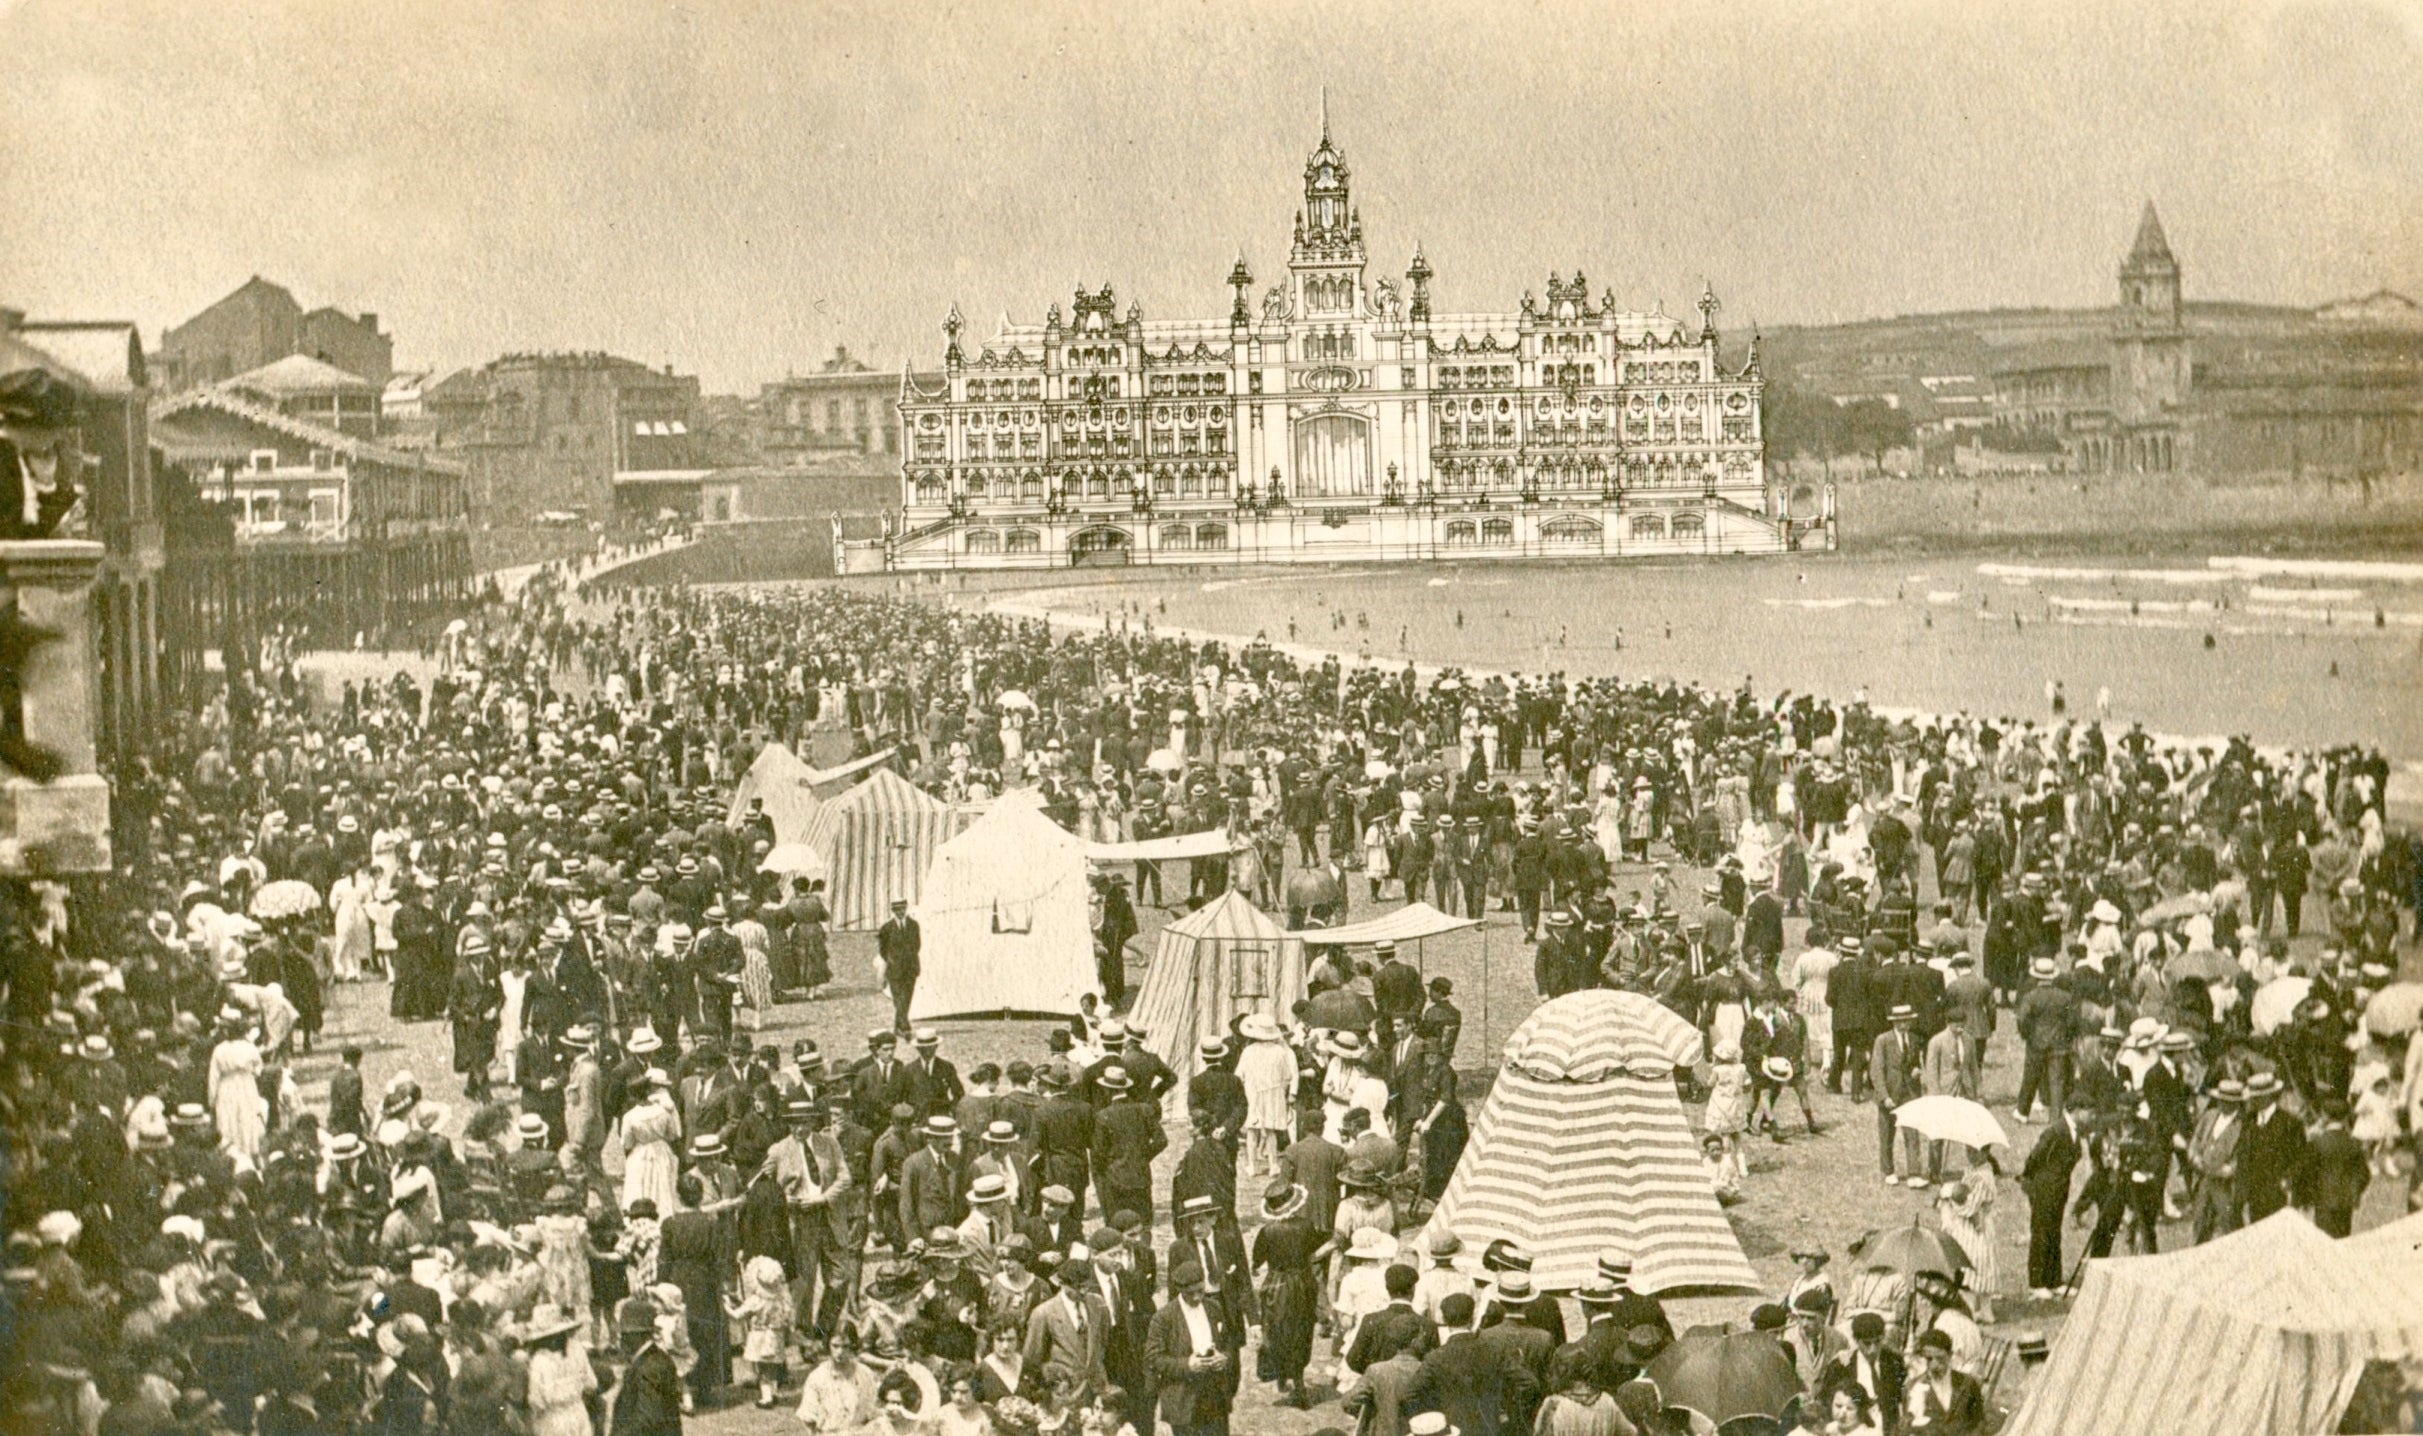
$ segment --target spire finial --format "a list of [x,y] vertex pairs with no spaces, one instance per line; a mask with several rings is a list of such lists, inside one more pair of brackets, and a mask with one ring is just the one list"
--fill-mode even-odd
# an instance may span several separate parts
[[1322,84],[1319,91],[1320,133],[1321,143],[1326,147],[1330,142],[1330,132],[1326,85]]

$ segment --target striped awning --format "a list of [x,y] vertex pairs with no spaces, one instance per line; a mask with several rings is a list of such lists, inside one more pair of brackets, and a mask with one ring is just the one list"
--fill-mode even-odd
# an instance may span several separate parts
[[1306,995],[1306,965],[1300,935],[1287,932],[1233,888],[1196,911],[1162,929],[1151,962],[1135,998],[1129,1019],[1146,1030],[1146,1047],[1169,1064],[1182,1080],[1171,1096],[1180,1098],[1185,1081],[1200,1070],[1199,1042],[1228,1033],[1233,1019],[1259,1011],[1284,1023],[1294,1003]]
[[1236,847],[1225,827],[1199,832],[1118,843],[1088,843],[1086,858],[1093,863],[1174,861],[1228,855]]
[[1366,945],[1383,941],[1407,942],[1479,926],[1479,920],[1454,917],[1422,902],[1416,902],[1363,922],[1334,928],[1304,930],[1299,935],[1308,945]]
[[[1531,1255],[1535,1279],[1545,1288],[1572,1288],[1590,1278],[1603,1251],[1619,1252],[1632,1263],[1632,1285],[1645,1294],[1693,1288],[1755,1288],[1759,1283],[1716,1196],[1672,1081],[1671,1066],[1685,1047],[1647,1015],[1609,1042],[1582,1035],[1609,1021],[1613,1009],[1596,999],[1631,995],[1592,991],[1555,999],[1533,1012],[1507,1046],[1507,1064],[1489,1093],[1469,1143],[1431,1221],[1431,1229],[1452,1231],[1470,1254],[1503,1237]],[[1644,1058],[1664,1069],[1642,1077],[1618,1060]],[[1539,1073],[1595,1073],[1588,1079]]]
[[2334,1430],[2368,1361],[2407,1361],[2423,1357],[2423,1261],[2408,1233],[2334,1243],[2291,1209],[2203,1246],[2172,1254],[2089,1262],[2079,1297],[2025,1403],[2005,1430],[2013,1436],[2063,1436],[2116,1431],[2193,1430],[2204,1436],[2258,1436],[2269,1432]]

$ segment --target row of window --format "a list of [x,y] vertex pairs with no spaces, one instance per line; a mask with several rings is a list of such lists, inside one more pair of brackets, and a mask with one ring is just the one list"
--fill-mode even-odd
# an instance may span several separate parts
[[1158,373],[1148,377],[1148,393],[1154,397],[1226,394],[1229,376],[1224,372],[1214,372]]
[[[971,529],[963,536],[964,551],[973,554],[1036,554],[1042,551],[1042,536],[1037,530],[1016,528],[1011,530]],[[1159,546],[1165,550],[1218,551],[1227,549],[1229,541],[1228,528],[1223,524],[1207,523],[1199,525],[1173,524],[1163,526],[1157,531]]]

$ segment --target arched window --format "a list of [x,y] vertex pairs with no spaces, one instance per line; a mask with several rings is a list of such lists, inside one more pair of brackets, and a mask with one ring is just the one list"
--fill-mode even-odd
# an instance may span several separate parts
[[1596,545],[1601,538],[1602,528],[1597,522],[1574,516],[1560,516],[1542,525],[1540,532],[1544,541],[1551,544]]
[[915,484],[918,503],[923,504],[938,504],[943,502],[945,498],[944,485],[939,477],[930,475],[918,477]]
[[1027,503],[1037,503],[1043,500],[1043,486],[1040,476],[1031,471],[1022,477],[1019,483],[1019,499]]
[[964,543],[965,551],[971,554],[994,554],[1000,552],[1002,545],[1001,534],[993,529],[970,530],[965,536]]
[[1445,545],[1459,547],[1476,545],[1478,541],[1478,532],[1475,524],[1468,520],[1451,520],[1445,526],[1444,539]]
[[1163,526],[1159,532],[1160,545],[1164,550],[1184,550],[1193,548],[1193,531],[1188,525],[1180,523]]
[[1195,533],[1196,548],[1208,550],[1223,550],[1227,548],[1227,530],[1224,525],[1213,523],[1198,526]]
[[1301,420],[1294,425],[1295,472],[1292,494],[1306,499],[1368,495],[1371,491],[1370,425],[1362,417],[1335,412]]
[[1108,481],[1099,474],[1089,478],[1086,483],[1086,498],[1097,501],[1108,499],[1109,494]]
[[1676,538],[1699,538],[1705,534],[1705,515],[1699,512],[1693,511],[1679,513],[1674,516],[1671,526],[1671,535]]
[[1662,516],[1655,514],[1637,514],[1632,517],[1630,526],[1632,538],[1664,538],[1666,533],[1665,522]]
[[1007,533],[1004,548],[1009,554],[1036,554],[1041,552],[1041,535],[1037,531],[1029,529],[1013,529]]
[[1492,518],[1484,521],[1482,528],[1482,540],[1485,546],[1511,546],[1514,541],[1514,525],[1512,520],[1504,518]]

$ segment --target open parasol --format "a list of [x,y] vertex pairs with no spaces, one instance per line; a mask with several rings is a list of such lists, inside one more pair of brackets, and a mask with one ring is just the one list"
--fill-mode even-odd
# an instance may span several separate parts
[[2311,994],[2313,984],[2311,978],[2291,975],[2275,979],[2255,991],[2249,1010],[2249,1018],[2253,1031],[2260,1036],[2267,1036],[2292,1019],[2298,1006]]
[[1651,1361],[1645,1371],[1667,1405],[1687,1408],[1719,1427],[1739,1418],[1757,1416],[1779,1419],[1786,1408],[1802,1391],[1792,1358],[1778,1340],[1763,1332],[1726,1332],[1702,1329],[1686,1332]]
[[1146,768],[1158,773],[1168,774],[1180,771],[1184,765],[1182,760],[1171,749],[1161,748],[1150,751],[1145,761]]
[[1909,1224],[1870,1231],[1853,1242],[1849,1250],[1859,1269],[1889,1271],[1907,1278],[1929,1271],[1953,1278],[1970,1264],[1964,1252],[1941,1231],[1924,1225],[1914,1218]]
[[1333,988],[1309,999],[1306,1007],[1305,1022],[1311,1028],[1361,1032],[1368,1030],[1376,1019],[1376,1010],[1369,999],[1350,988]]
[[282,879],[265,884],[254,896],[248,908],[253,917],[267,919],[292,917],[316,911],[323,905],[320,895],[310,884],[296,879]]
[[2141,924],[2151,925],[2209,913],[2212,907],[2208,895],[2198,892],[2190,892],[2157,903],[2140,914],[2138,919]]
[[1984,1105],[1968,1098],[1939,1094],[1919,1097],[1892,1110],[1897,1126],[1933,1140],[1952,1142],[1975,1149],[2008,1146],[2010,1140],[1999,1122]]
[[1336,903],[1341,895],[1337,880],[1324,870],[1317,868],[1303,868],[1288,876],[1284,891],[1286,904],[1290,909],[1306,911],[1325,909]]
[[2385,1037],[2414,1032],[2423,1019],[2423,982],[2403,981],[2385,986],[2370,999],[2365,1008],[2364,1021],[2366,1028],[2377,1035]]
[[1034,700],[1027,694],[1020,690],[1013,689],[1000,692],[995,701],[997,706],[1004,709],[1021,709],[1033,712],[1037,706]]
[[789,877],[804,877],[812,880],[829,877],[828,863],[817,851],[806,843],[793,842],[780,844],[771,849],[759,867],[759,871],[777,873]]

